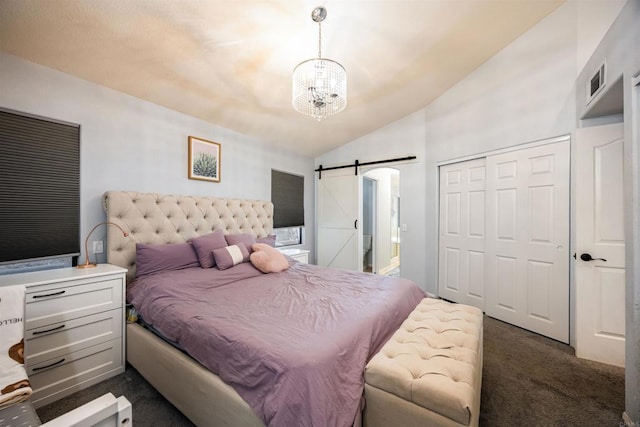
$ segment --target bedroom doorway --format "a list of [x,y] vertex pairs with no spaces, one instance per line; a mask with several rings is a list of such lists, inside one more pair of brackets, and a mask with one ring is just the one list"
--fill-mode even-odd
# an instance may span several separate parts
[[391,276],[400,276],[400,175],[400,171],[394,168],[377,168],[366,171],[363,176],[362,207],[363,205],[362,250],[363,256],[362,271]]

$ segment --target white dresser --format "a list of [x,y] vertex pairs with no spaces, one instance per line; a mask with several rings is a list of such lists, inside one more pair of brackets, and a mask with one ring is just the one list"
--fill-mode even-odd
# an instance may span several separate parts
[[26,285],[25,336],[25,367],[34,391],[32,401],[35,407],[40,407],[105,379],[123,372],[125,368],[124,340],[125,336],[124,311],[126,269],[100,263],[97,267],[88,269],[67,268],[0,276],[0,286],[13,285]]

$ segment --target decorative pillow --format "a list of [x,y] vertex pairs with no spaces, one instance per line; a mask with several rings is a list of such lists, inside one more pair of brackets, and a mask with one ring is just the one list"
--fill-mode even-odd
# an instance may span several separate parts
[[268,235],[270,236],[263,237],[256,239],[256,243],[261,243],[269,245],[271,247],[275,247],[276,240],[276,236],[274,235]]
[[226,242],[227,240],[228,245],[244,245],[249,253],[251,252],[251,248],[254,243],[256,243],[256,236],[252,234],[244,233],[238,234],[230,234],[225,236]]
[[158,245],[151,245],[136,243],[136,277],[168,270],[177,270],[192,267],[196,267],[200,265],[196,252],[190,243],[185,243]]
[[250,261],[256,268],[264,273],[275,273],[283,271],[289,268],[289,263],[283,254],[279,251],[266,244],[261,243],[257,243],[251,246],[254,252],[250,256]]
[[219,270],[224,270],[241,263],[249,260],[249,252],[244,244],[239,244],[237,245],[233,245],[213,250],[213,254],[216,263]]
[[227,243],[222,230],[217,230],[212,233],[191,239],[190,241],[197,253],[201,267],[208,268],[215,266],[215,260],[213,254],[213,250],[226,247]]

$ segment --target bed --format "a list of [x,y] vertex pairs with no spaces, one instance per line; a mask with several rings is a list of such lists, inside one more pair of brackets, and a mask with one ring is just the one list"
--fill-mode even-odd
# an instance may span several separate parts
[[[424,296],[423,292],[411,281],[344,271],[326,269],[289,260],[290,268],[285,272],[264,274],[246,262],[223,271],[197,266],[136,277],[136,243],[156,245],[180,244],[222,229],[226,235],[253,235],[259,238],[272,234],[272,206],[270,202],[108,191],[103,198],[108,220],[129,231],[127,238],[115,226],[108,229],[107,250],[108,262],[128,269],[129,297],[151,329],[135,324],[127,325],[127,361],[196,425],[358,425],[362,403],[364,365],[382,346]],[[177,319],[186,314],[187,320]]]

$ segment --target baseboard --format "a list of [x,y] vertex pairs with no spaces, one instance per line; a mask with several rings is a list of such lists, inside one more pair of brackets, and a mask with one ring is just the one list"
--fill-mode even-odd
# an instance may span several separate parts
[[631,419],[629,415],[625,412],[623,412],[622,417],[624,424],[625,427],[635,427],[640,426],[640,422],[637,423],[632,420]]

